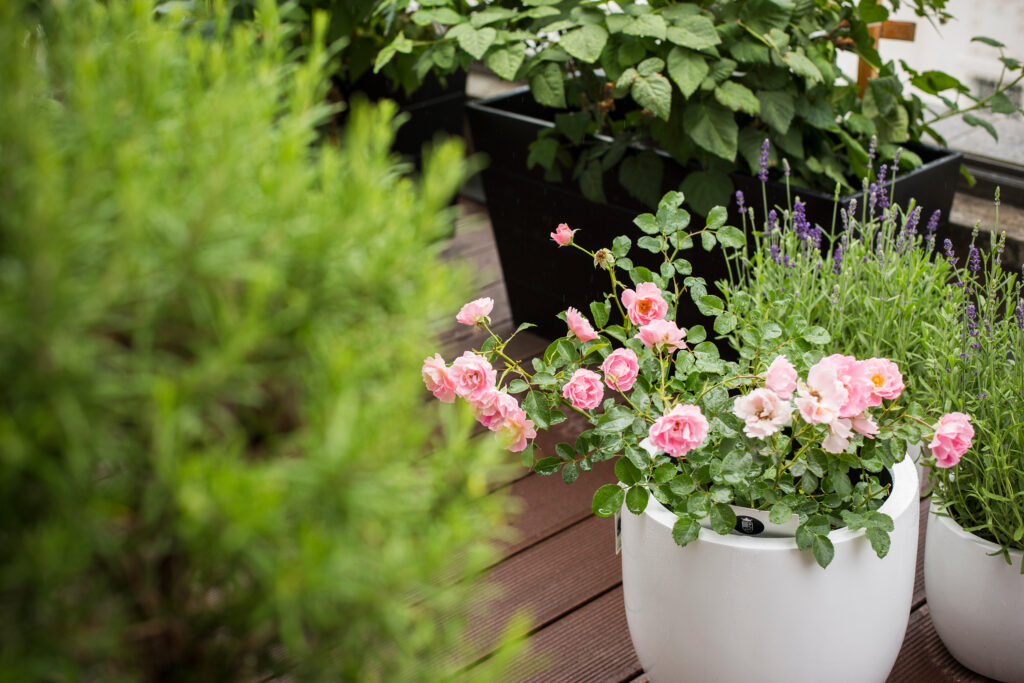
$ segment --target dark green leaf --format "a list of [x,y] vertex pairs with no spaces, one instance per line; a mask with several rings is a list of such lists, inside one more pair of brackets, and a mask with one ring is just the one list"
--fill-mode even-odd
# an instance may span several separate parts
[[675,494],[681,497],[686,497],[695,490],[696,484],[690,476],[682,473],[681,475],[677,476],[669,482],[669,489]]
[[662,40],[666,38],[666,24],[664,20],[661,16],[652,14],[645,14],[636,17],[623,29],[623,33],[630,35],[655,37]]
[[552,457],[546,457],[539,460],[534,466],[534,470],[539,474],[546,476],[553,474],[562,466],[562,462],[558,458]]
[[649,151],[645,151],[638,154],[634,154],[625,158],[619,168],[619,181],[633,197],[649,206],[653,206],[657,204],[661,189],[664,166],[661,156]]
[[579,476],[579,468],[575,462],[567,462],[562,469],[562,479],[567,484],[573,483]]
[[665,77],[659,74],[653,74],[647,77],[638,77],[632,82],[631,93],[633,98],[636,102],[650,111],[660,119],[667,121],[669,117],[671,108],[671,85]]
[[668,482],[676,476],[677,470],[676,465],[670,462],[661,465],[656,468],[654,474],[654,481],[659,484]]
[[865,534],[879,558],[885,557],[890,549],[890,538],[888,533],[883,529],[876,527],[870,527],[866,530]]
[[707,61],[701,54],[679,47],[674,47],[669,53],[667,61],[667,68],[669,76],[675,81],[684,97],[689,98],[698,88],[708,73],[709,69]]
[[727,174],[711,171],[694,171],[687,175],[681,186],[687,195],[690,206],[699,213],[706,214],[716,206],[727,204],[730,200],[733,188],[732,182]]
[[600,517],[611,517],[622,507],[625,497],[625,491],[617,484],[609,484],[601,487],[595,492],[592,502],[592,510],[594,514]]
[[660,72],[665,69],[665,62],[661,59],[657,57],[651,57],[644,60],[635,66],[640,77],[647,77]]
[[793,512],[785,503],[776,503],[771,509],[769,520],[771,523],[780,525],[788,523],[791,519]]
[[786,91],[778,90],[763,90],[757,92],[757,97],[760,103],[761,111],[760,116],[767,124],[780,133],[787,133],[795,112],[794,97]]
[[754,116],[760,114],[760,103],[754,93],[741,84],[734,81],[727,81],[715,88],[714,95],[718,102],[733,111],[741,111]]
[[711,508],[710,515],[710,522],[713,530],[721,535],[725,535],[731,532],[734,528],[736,524],[736,517],[734,512],[729,505],[722,503],[717,503]]
[[590,308],[594,323],[597,328],[603,328],[607,323],[609,319],[611,305],[608,301],[600,303],[596,302],[591,303]]
[[640,486],[636,486],[629,489],[626,495],[626,507],[634,514],[642,514],[648,505],[649,497],[649,493],[647,488]]
[[554,163],[558,148],[558,142],[554,138],[548,137],[543,138],[539,138],[530,143],[530,150],[527,159],[527,167],[532,168],[539,163],[544,169],[550,169]]
[[834,547],[830,539],[826,535],[814,534],[812,541],[812,551],[816,561],[822,568],[826,568],[831,562],[834,556]]
[[508,392],[513,394],[520,393],[528,389],[530,385],[525,381],[520,379],[516,379],[509,383],[508,388]]
[[712,21],[707,17],[700,15],[691,15],[678,20],[675,25],[669,27],[664,37],[674,44],[696,50],[702,50],[720,44],[721,40]]
[[572,57],[587,63],[593,63],[597,61],[608,39],[608,34],[604,27],[596,24],[585,24],[581,28],[570,31],[561,37],[559,43]]
[[725,160],[733,161],[736,157],[738,134],[738,125],[732,112],[716,103],[702,104],[693,103],[683,111],[683,125],[694,142],[703,149]]
[[589,112],[556,113],[555,120],[555,128],[566,136],[573,144],[578,145],[582,143],[586,134],[587,128],[591,121],[591,117]]
[[695,520],[680,518],[674,524],[672,532],[673,539],[677,545],[684,547],[698,538],[700,529],[700,524]]
[[573,460],[575,456],[575,449],[568,443],[561,442],[556,445],[556,455],[563,460]]
[[491,51],[485,59],[485,65],[501,78],[511,81],[515,79],[519,69],[525,58],[526,51],[524,42],[515,42]]
[[547,62],[534,72],[530,80],[530,88],[535,100],[542,105],[558,109],[564,109],[566,105],[565,98],[563,76],[560,66],[553,62]]
[[624,484],[629,485],[633,485],[642,479],[640,470],[627,458],[619,458],[616,462],[614,468],[617,478]]

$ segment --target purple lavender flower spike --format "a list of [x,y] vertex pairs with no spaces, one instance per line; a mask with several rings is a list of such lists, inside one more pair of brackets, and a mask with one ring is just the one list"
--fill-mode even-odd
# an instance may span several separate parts
[[970,249],[968,260],[968,268],[973,272],[978,272],[981,267],[981,261],[980,252],[973,244]]
[[935,210],[931,216],[926,228],[928,233],[934,235],[941,217],[941,210]]
[[955,266],[957,259],[954,253],[952,243],[950,239],[946,238],[943,244],[944,250],[944,254],[947,260],[951,265]]
[[888,192],[886,186],[886,177],[888,169],[886,164],[882,164],[878,171],[877,180],[875,184],[875,190],[877,194],[876,202],[879,208],[883,211],[889,207],[889,203]]
[[873,162],[875,157],[877,144],[877,136],[872,136],[869,147],[868,152],[868,167],[869,169],[873,167]]
[[834,274],[840,274],[842,270],[843,252],[842,246],[837,246],[834,252],[833,259],[833,264],[832,269]]
[[767,218],[766,233],[772,233],[777,229],[778,225],[778,218],[777,213],[775,209],[771,209],[768,214]]
[[1024,329],[1024,299],[1020,299],[1014,311],[1015,320],[1017,325],[1019,329]]
[[787,159],[785,157],[782,161],[784,172],[785,177],[790,177],[791,173],[791,169]]
[[735,193],[735,197],[739,212],[742,213],[745,207],[744,195],[743,195],[742,191],[738,190]]
[[768,168],[770,144],[768,139],[766,137],[762,144],[759,162],[758,178],[763,183],[767,182],[768,176]]
[[894,173],[898,170],[900,162],[902,151],[902,147],[898,147],[895,152],[892,166]]
[[770,254],[773,261],[777,265],[781,263],[781,259],[779,251],[779,244],[770,244]]
[[806,210],[804,204],[797,198],[794,203],[792,219],[795,233],[802,243],[806,244],[811,235],[812,228],[806,216]]

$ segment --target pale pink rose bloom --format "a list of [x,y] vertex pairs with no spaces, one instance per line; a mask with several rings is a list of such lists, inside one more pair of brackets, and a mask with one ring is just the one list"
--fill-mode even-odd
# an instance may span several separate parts
[[447,366],[441,355],[436,353],[433,357],[425,359],[421,371],[422,377],[427,388],[437,398],[443,402],[450,403],[454,402],[456,395],[453,382],[449,375]]
[[654,283],[644,282],[637,285],[637,290],[627,289],[621,294],[621,300],[626,307],[629,319],[636,325],[646,325],[655,320],[663,319],[668,312],[668,303],[663,299],[661,290]]
[[537,435],[534,423],[527,418],[525,411],[518,409],[507,416],[496,431],[496,437],[502,445],[512,452],[521,452],[527,447],[528,441],[534,439]]
[[822,447],[826,452],[836,454],[844,452],[849,444],[849,439],[852,434],[852,428],[851,420],[847,418],[839,418],[828,424],[829,432],[827,437],[823,440]]
[[879,433],[879,427],[872,417],[869,416],[867,412],[861,414],[852,418],[852,426],[853,430],[860,434],[869,438],[872,438]]
[[619,348],[612,352],[603,362],[601,368],[605,375],[605,384],[610,388],[623,392],[627,392],[632,388],[639,373],[638,356],[629,348]]
[[567,224],[562,223],[557,226],[556,231],[550,234],[551,238],[560,246],[566,246],[572,241],[575,230],[570,230]]
[[929,445],[939,467],[946,468],[956,465],[960,460],[962,455],[970,448],[975,431],[970,423],[970,416],[960,412],[953,412],[942,416],[934,426],[935,433]]
[[869,406],[873,391],[875,387],[868,373],[868,369],[864,362],[853,357],[839,354],[834,354],[820,360],[819,364],[830,365],[836,369],[837,377],[842,383],[847,392],[847,399],[839,410],[839,417],[851,418],[862,413]]
[[512,396],[506,392],[495,389],[490,389],[477,398],[472,404],[475,415],[480,423],[492,431],[498,430],[506,419],[520,409],[518,401]]
[[449,370],[456,394],[472,403],[479,401],[487,392],[495,388],[496,372],[486,359],[467,350],[461,357],[455,360]]
[[569,400],[575,408],[586,410],[594,409],[599,406],[603,397],[603,388],[600,376],[595,372],[580,367],[572,376],[569,381],[563,388],[562,393],[563,397]]
[[733,413],[745,421],[744,434],[751,438],[763,439],[775,433],[783,426],[787,425],[791,422],[792,406],[769,388],[757,388],[746,395],[740,396],[734,401]]
[[701,444],[708,433],[709,425],[698,406],[680,404],[671,409],[668,413],[657,419],[650,428],[648,438],[651,444],[660,451],[677,458],[683,457],[689,452]]
[[492,298],[488,297],[484,297],[465,304],[457,315],[456,320],[460,323],[471,326],[488,319],[493,308],[494,302]]
[[869,401],[869,406],[875,406],[880,405],[883,399],[894,399],[899,397],[904,389],[903,379],[897,364],[889,359],[881,358],[871,358],[863,361],[869,378],[872,382],[873,387]]
[[646,347],[651,348],[658,346],[674,351],[685,347],[684,339],[686,334],[685,330],[678,328],[673,322],[659,319],[642,326],[635,338],[639,339]]
[[779,355],[770,364],[765,375],[766,387],[784,400],[790,400],[797,387],[797,372],[785,355]]
[[804,420],[813,424],[829,424],[840,417],[840,408],[847,402],[847,392],[843,384],[838,378],[836,370],[833,366],[822,361],[818,363],[809,370],[806,382],[798,382],[798,397],[794,401]]
[[567,324],[570,332],[578,338],[582,342],[590,341],[598,338],[598,335],[585,317],[581,315],[577,309],[569,307],[566,312]]

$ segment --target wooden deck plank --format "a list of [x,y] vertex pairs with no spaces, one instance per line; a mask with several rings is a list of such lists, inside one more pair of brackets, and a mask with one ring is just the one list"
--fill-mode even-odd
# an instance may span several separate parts
[[579,609],[541,630],[530,639],[534,655],[548,662],[550,667],[538,674],[515,668],[508,671],[507,681],[575,683],[619,683],[633,679],[642,672],[629,637],[621,586],[600,595]]
[[967,669],[954,659],[942,643],[932,624],[926,604],[912,613],[901,652],[888,679],[888,683],[929,683],[938,682],[977,683],[991,680]]
[[460,654],[467,664],[489,653],[497,646],[503,627],[514,614],[524,611],[531,616],[535,629],[549,625],[599,594],[606,592],[621,583],[621,563],[614,551],[613,521],[591,516],[500,564],[489,574],[488,583],[498,591],[499,598],[481,607],[470,619],[465,651]]

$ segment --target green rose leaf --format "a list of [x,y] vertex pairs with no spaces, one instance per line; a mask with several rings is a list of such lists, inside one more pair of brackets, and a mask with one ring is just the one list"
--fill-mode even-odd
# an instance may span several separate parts
[[804,331],[802,338],[813,344],[825,344],[831,341],[831,335],[823,328],[819,326],[814,326]]
[[534,471],[543,476],[549,476],[555,473],[561,467],[562,463],[558,458],[552,457],[546,457],[537,461],[534,466]]
[[654,481],[659,484],[670,482],[676,475],[677,471],[676,465],[671,462],[660,465],[656,468],[654,474]]
[[741,84],[734,81],[726,81],[715,88],[714,93],[715,99],[721,104],[733,111],[740,111],[755,116],[760,113],[760,102],[751,90]]
[[723,226],[718,230],[717,235],[718,240],[723,246],[736,249],[744,247],[746,242],[744,234],[741,230],[733,226]]
[[509,383],[508,388],[508,392],[513,394],[520,393],[528,389],[529,385],[526,381],[518,379]]
[[703,50],[720,44],[721,40],[713,23],[709,18],[699,15],[692,15],[678,19],[677,23],[668,29],[665,36],[671,42],[677,45],[697,50]]
[[530,89],[536,101],[542,105],[563,110],[566,107],[563,76],[561,69],[557,63],[547,62],[534,73],[530,80]]
[[667,63],[668,74],[678,86],[684,97],[689,98],[699,87],[708,73],[710,68],[706,60],[701,54],[679,47],[673,47],[668,56]]
[[586,24],[579,28],[571,31],[562,36],[559,43],[572,57],[587,63],[593,63],[597,61],[608,40],[608,34],[604,27],[594,24]]
[[635,484],[642,479],[641,471],[627,458],[622,457],[617,460],[614,467],[615,472],[620,482],[627,485],[631,485]]
[[710,522],[713,530],[717,533],[724,535],[728,534],[735,528],[736,522],[736,517],[734,512],[730,506],[724,503],[717,503],[711,508],[710,515]]
[[574,462],[567,462],[562,470],[562,479],[566,484],[570,484],[577,480],[580,473],[578,465]]
[[723,335],[727,334],[736,328],[738,321],[736,317],[729,313],[726,313],[716,318],[713,326],[716,333]]
[[826,535],[820,534],[813,534],[811,547],[814,558],[822,568],[826,568],[831,562],[834,556],[834,547],[831,541]]
[[780,525],[789,522],[793,514],[791,509],[785,503],[776,503],[771,509],[769,520],[771,523]]
[[627,508],[634,514],[642,514],[648,505],[649,497],[649,492],[647,488],[639,486],[635,486],[628,490],[625,500]]
[[636,102],[650,111],[660,119],[667,121],[669,117],[671,108],[671,85],[668,80],[660,74],[655,73],[647,77],[638,77],[632,82],[631,95]]
[[606,518],[612,516],[622,507],[625,497],[625,490],[621,488],[618,484],[610,484],[600,487],[595,493],[592,500],[592,510],[595,515]]
[[673,539],[677,545],[684,547],[698,538],[700,529],[700,524],[695,520],[680,518],[674,524],[672,532]]
[[610,303],[606,301],[607,302],[594,302],[590,304],[590,309],[596,328],[602,328],[608,323],[611,307]]
[[485,61],[486,66],[501,78],[510,81],[515,79],[518,71],[525,58],[526,51],[525,44],[520,41],[497,49],[488,54]]

